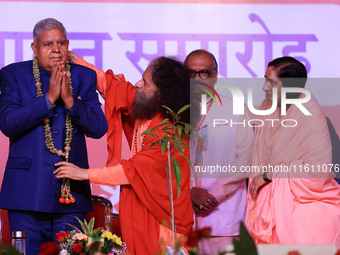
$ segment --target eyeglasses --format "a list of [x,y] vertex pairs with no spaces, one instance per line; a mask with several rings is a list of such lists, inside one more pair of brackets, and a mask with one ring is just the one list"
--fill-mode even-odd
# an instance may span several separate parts
[[204,69],[197,71],[191,69],[190,68],[189,73],[190,78],[195,78],[196,74],[198,74],[201,79],[205,79],[209,78],[209,77],[211,73],[211,71],[207,69]]

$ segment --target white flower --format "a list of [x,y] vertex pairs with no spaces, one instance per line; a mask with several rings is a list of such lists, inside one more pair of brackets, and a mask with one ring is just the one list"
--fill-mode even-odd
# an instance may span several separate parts
[[70,255],[66,250],[62,249],[59,254],[60,255]]
[[167,255],[179,254],[180,255],[185,255],[188,253],[186,252],[181,248],[180,247],[178,251],[177,251],[171,247],[167,246],[166,245],[166,250],[164,254]]

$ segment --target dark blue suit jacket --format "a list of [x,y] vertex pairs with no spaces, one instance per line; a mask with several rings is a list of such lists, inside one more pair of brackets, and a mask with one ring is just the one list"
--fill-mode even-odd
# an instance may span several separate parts
[[59,203],[61,179],[56,179],[52,172],[56,169],[53,164],[64,159],[52,153],[46,148],[43,121],[46,117],[50,117],[50,124],[53,139],[56,149],[63,149],[65,145],[65,114],[69,114],[72,120],[73,130],[73,136],[69,161],[82,168],[88,168],[88,162],[85,137],[100,138],[107,132],[107,122],[101,109],[96,90],[96,73],[92,70],[82,66],[71,64],[74,104],[70,111],[66,109],[61,98],[56,102],[56,106],[49,111],[45,97],[49,88],[50,72],[40,68],[40,74],[44,96],[38,99],[32,69],[32,60],[9,65],[1,69],[0,127],[2,132],[10,138],[10,144],[9,155],[2,184],[0,198],[0,207],[8,209],[60,213],[85,212],[92,210],[90,197],[91,193],[89,181],[71,181],[71,193],[76,199],[75,204],[64,205]]

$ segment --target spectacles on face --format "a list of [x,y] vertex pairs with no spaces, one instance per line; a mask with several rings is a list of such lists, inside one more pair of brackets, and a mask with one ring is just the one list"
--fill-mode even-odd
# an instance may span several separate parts
[[195,78],[196,74],[198,74],[201,79],[205,79],[209,78],[209,77],[211,73],[211,71],[207,69],[204,69],[197,71],[191,69],[190,68],[189,73],[190,78]]

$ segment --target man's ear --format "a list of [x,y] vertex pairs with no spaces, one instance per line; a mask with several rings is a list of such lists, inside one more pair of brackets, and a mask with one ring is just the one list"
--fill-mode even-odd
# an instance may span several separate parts
[[35,57],[37,56],[37,46],[33,41],[31,44],[31,47],[34,53]]
[[213,80],[214,78],[213,84],[215,85],[217,83],[218,71],[216,71],[218,70],[214,71],[214,73],[212,77]]
[[218,76],[218,71],[216,71],[218,70],[214,71],[214,74],[212,78],[217,78]]

